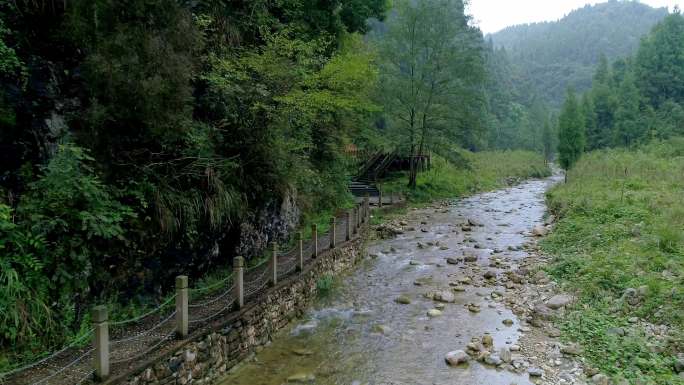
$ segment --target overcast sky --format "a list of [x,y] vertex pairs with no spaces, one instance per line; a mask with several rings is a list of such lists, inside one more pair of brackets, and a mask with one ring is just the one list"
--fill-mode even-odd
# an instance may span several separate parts
[[[525,23],[541,21],[551,21],[559,19],[574,9],[580,8],[589,3],[594,4],[607,1],[577,0],[471,0],[470,11],[477,23],[485,34],[495,32],[508,26]],[[670,6],[670,11],[676,4],[684,9],[684,0],[642,0],[641,2],[656,7]]]

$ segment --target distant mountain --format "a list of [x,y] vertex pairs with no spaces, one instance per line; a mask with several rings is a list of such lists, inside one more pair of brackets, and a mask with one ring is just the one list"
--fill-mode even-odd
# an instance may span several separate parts
[[527,84],[519,84],[519,89],[531,89],[555,107],[560,106],[564,98],[566,88],[571,85],[578,93],[590,89],[592,76],[601,56],[605,54],[609,61],[622,57],[630,56],[634,53],[642,37],[649,32],[651,28],[668,14],[667,8],[654,8],[638,2],[612,0],[604,3],[577,9],[558,21],[529,24],[510,27],[488,36],[493,40],[494,46],[505,48],[512,63],[520,73],[519,80]]

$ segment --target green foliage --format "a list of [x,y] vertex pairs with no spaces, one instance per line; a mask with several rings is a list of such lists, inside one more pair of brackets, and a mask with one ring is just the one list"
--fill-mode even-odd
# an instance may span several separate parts
[[589,5],[573,11],[558,21],[535,23],[509,27],[490,36],[497,47],[505,47],[510,53],[511,62],[520,74],[515,81],[521,89],[529,89],[555,108],[561,108],[567,87],[575,89],[579,93],[583,93],[591,87],[592,76],[603,55],[612,60],[630,55],[636,50],[640,39],[657,23],[667,16],[667,8],[653,8],[639,2],[627,1],[608,1],[591,6]]
[[[383,19],[385,0],[287,1],[258,0],[241,2],[151,0],[76,0],[45,5],[40,2],[0,2],[0,149],[21,158],[1,169],[0,188],[12,215],[2,223],[3,259],[3,282],[7,282],[6,296],[0,299],[3,312],[0,336],[1,350],[13,350],[12,364],[63,342],[76,334],[87,318],[85,310],[95,301],[107,302],[121,314],[136,314],[164,297],[169,279],[180,272],[196,277],[221,267],[243,243],[251,246],[242,228],[259,229],[270,240],[286,240],[296,225],[328,221],[333,208],[346,205],[352,200],[346,187],[350,176],[343,150],[353,143],[360,147],[382,141],[372,124],[380,109],[372,100],[377,82],[376,55],[356,32],[366,32],[368,18]],[[29,74],[34,88],[24,90],[16,85],[23,70],[20,58],[30,58]],[[260,223],[293,213],[299,217],[287,217],[288,227]],[[39,266],[30,262],[38,254]],[[261,251],[249,250],[256,259]]]
[[[681,176],[684,171],[684,142],[680,137],[667,141],[658,141],[637,150],[606,150],[593,152],[584,156],[569,173],[569,182],[553,189],[548,196],[551,209],[560,219],[553,233],[542,242],[543,249],[556,257],[549,271],[569,290],[578,294],[581,302],[563,322],[567,338],[580,341],[587,350],[591,363],[607,373],[632,379],[641,378],[660,384],[677,383],[672,368],[672,353],[681,350],[683,342],[681,331],[684,324],[684,292],[680,281],[684,271],[684,214],[681,205],[684,188]],[[637,316],[657,324],[668,324],[674,333],[673,337],[654,347],[655,341],[646,341],[639,328],[628,325],[627,318]],[[621,298],[626,288],[641,288],[646,292],[638,307],[630,305]],[[611,327],[625,327],[629,332],[626,337],[619,337],[606,332]]]
[[45,329],[49,330],[55,327],[47,294],[48,290],[48,283],[43,274],[44,264],[42,260],[43,254],[46,250],[46,242],[42,236],[32,234],[19,228],[13,221],[14,213],[7,205],[0,203],[0,342],[3,347],[19,342],[24,343],[33,338],[46,338],[42,333]]
[[[393,143],[406,153],[412,155],[425,153],[427,148],[445,147],[454,144],[473,149],[484,147],[484,97],[481,86],[484,82],[484,62],[481,32],[469,25],[470,17],[466,15],[464,2],[459,0],[412,1],[399,1],[395,3],[395,11],[388,19],[385,33],[378,33],[376,38],[380,57],[380,96],[384,106],[388,127]],[[416,170],[413,166],[409,184],[415,185]]]
[[21,69],[22,70],[23,66],[14,49],[7,45],[5,41],[6,37],[11,33],[5,25],[2,19],[0,17],[0,78],[17,78]]
[[584,121],[575,95],[573,91],[569,89],[567,98],[559,118],[559,142],[558,147],[559,161],[562,168],[566,170],[570,169],[577,161],[581,156],[584,151],[585,141]]
[[406,190],[407,176],[399,176],[382,184],[383,192],[403,192],[410,201],[417,203],[427,203],[440,199],[453,199],[477,192],[495,189],[506,185],[511,181],[529,178],[544,177],[550,175],[550,170],[541,155],[527,151],[489,151],[473,153],[461,149],[460,154],[466,161],[468,166],[458,166],[441,157],[435,157],[432,161],[432,168],[418,175],[417,186],[415,190]]
[[318,279],[316,283],[316,288],[319,296],[326,296],[330,294],[333,288],[334,282],[334,277],[331,275],[325,275]]
[[641,42],[635,61],[637,82],[643,96],[649,100],[651,105],[658,108],[668,100],[680,104],[684,103],[684,16],[678,11],[667,17],[653,29],[651,33]]
[[684,113],[684,84],[681,80],[684,75],[684,18],[677,10],[655,26],[651,32],[642,41],[635,59],[618,59],[610,68],[606,58],[602,57],[594,77],[592,89],[583,96],[582,111],[584,119],[583,125],[587,138],[587,149],[591,150],[615,146],[628,147],[644,143],[653,138],[666,138],[684,134],[684,124],[681,119]]

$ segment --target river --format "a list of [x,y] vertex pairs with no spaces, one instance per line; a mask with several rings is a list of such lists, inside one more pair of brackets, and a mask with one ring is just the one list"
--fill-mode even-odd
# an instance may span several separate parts
[[[484,273],[502,275],[526,255],[524,244],[530,240],[530,230],[542,223],[545,210],[544,193],[550,185],[558,180],[558,176],[542,180],[532,180],[516,186],[422,209],[412,210],[403,218],[404,233],[392,239],[372,241],[368,247],[369,257],[354,271],[339,279],[330,294],[315,303],[305,317],[279,333],[271,344],[260,351],[251,359],[233,369],[220,384],[225,385],[277,385],[296,382],[322,384],[462,384],[522,385],[532,383],[526,371],[521,374],[472,361],[464,367],[450,367],[445,362],[445,353],[465,348],[472,337],[493,336],[495,350],[515,345],[524,329],[514,314],[503,305],[499,294],[507,290],[500,281],[484,279]],[[435,291],[448,291],[455,294],[455,302],[439,303],[424,295]],[[440,307],[442,315],[430,317],[427,312]],[[410,304],[400,304],[395,301],[400,296],[408,297]],[[470,263],[460,261],[465,255],[478,260]],[[447,264],[447,258],[457,258],[457,264]],[[503,320],[513,320],[512,326],[505,325]]]

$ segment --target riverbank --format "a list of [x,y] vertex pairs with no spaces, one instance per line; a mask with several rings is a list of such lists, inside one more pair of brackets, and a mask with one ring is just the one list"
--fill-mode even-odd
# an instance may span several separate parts
[[559,324],[564,340],[579,342],[590,366],[610,376],[617,384],[622,382],[671,385],[684,383],[684,269],[684,178],[684,142],[674,140],[669,143],[657,143],[635,151],[613,150],[587,154],[568,175],[568,183],[559,185],[548,194],[550,208],[558,218],[556,228],[542,243],[542,252],[554,256],[546,270],[566,290],[573,293],[579,299]]

